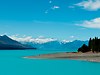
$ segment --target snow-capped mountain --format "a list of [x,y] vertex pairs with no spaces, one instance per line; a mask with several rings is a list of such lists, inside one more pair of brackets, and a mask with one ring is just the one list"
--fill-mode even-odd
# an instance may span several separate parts
[[13,39],[18,41],[24,44],[30,45],[38,49],[43,50],[56,50],[69,51],[78,51],[76,50],[84,44],[88,44],[88,41],[84,41],[76,40],[70,42],[70,41],[63,40],[59,40],[52,38],[47,38],[41,37],[37,38],[27,37],[20,38],[16,37],[12,37]]
[[8,49],[6,50],[11,49],[13,50],[18,49],[36,49],[31,46],[22,44],[21,43],[17,41],[12,39],[6,35],[2,35],[4,36],[0,36],[0,51],[1,49],[5,50]]
[[49,38],[45,38],[42,36],[37,37],[39,38],[32,38],[32,36],[24,37],[18,37],[14,35],[15,36],[10,36],[11,38],[18,41],[23,43],[28,42],[36,43],[41,44],[49,42],[56,41],[58,39]]
[[68,42],[64,43],[66,42],[56,41],[52,41],[40,44],[41,43],[28,42],[25,43],[31,45],[39,49],[48,50],[57,50],[70,51],[78,51],[76,50],[84,44],[88,44],[88,41],[84,41],[76,40],[71,42]]

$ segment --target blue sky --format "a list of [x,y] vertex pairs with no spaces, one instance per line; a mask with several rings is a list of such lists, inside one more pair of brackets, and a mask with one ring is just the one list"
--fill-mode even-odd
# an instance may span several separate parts
[[54,38],[72,40],[78,39],[82,40],[86,40],[90,37],[100,36],[100,0],[4,0],[0,1],[0,32],[1,36],[3,34],[14,35],[19,34],[20,36],[24,36],[23,35],[36,37],[41,36]]

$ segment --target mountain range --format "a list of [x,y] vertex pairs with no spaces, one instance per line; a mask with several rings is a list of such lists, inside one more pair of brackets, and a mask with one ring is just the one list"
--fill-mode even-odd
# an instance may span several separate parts
[[11,49],[9,50],[14,49],[36,49],[34,47],[27,45],[22,44],[19,42],[12,39],[5,35],[1,36],[0,37],[0,49],[8,49],[6,50]]
[[40,42],[37,43],[36,41],[30,42],[22,42],[25,44],[30,45],[41,50],[57,50],[60,51],[58,50],[67,51],[78,51],[76,50],[84,44],[88,45],[88,41],[85,41],[75,40],[71,42],[64,42],[56,40],[53,41],[51,41],[43,43],[38,43]]
[[0,49],[8,49],[6,50],[11,49],[36,49],[37,48],[39,50],[55,50],[70,51],[78,51],[76,50],[84,44],[88,45],[88,41],[75,40],[70,42],[69,41],[65,41],[64,39],[64,41],[60,41],[56,39],[50,38],[38,38],[34,39],[30,38],[30,41],[28,38],[28,41],[24,40],[24,38],[21,38],[25,41],[21,41],[20,39],[20,41],[16,39],[14,39],[10,37],[6,36],[8,35],[2,35],[4,36],[0,36]]

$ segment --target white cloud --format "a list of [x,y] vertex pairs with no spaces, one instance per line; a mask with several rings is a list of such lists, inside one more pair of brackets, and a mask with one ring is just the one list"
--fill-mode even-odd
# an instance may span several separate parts
[[44,13],[46,14],[53,10],[54,12],[55,9],[59,9],[60,7],[60,6],[53,4],[52,5],[53,1],[51,0],[49,0],[49,6],[51,6],[47,8]]
[[83,8],[84,9],[92,11],[95,11],[100,9],[100,0],[86,0],[88,1],[83,1],[79,3],[75,4],[75,5]]
[[83,21],[81,24],[77,24],[75,25],[82,26],[88,28],[100,28],[100,17],[93,19],[88,21],[88,20]]
[[59,9],[61,7],[57,6],[53,6],[49,8],[50,9],[45,10],[44,14],[45,12],[45,14],[50,13],[48,12],[56,9]]
[[59,9],[61,7],[57,6],[52,6],[54,7],[50,8],[54,10],[55,9]]

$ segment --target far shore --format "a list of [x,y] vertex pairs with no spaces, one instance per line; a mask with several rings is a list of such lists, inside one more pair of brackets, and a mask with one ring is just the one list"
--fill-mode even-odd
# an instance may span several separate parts
[[33,56],[27,56],[23,58],[36,59],[67,59],[80,60],[87,61],[96,62],[100,62],[100,53],[95,53],[89,52],[85,53],[77,52],[62,52],[58,53],[46,54],[44,54]]

